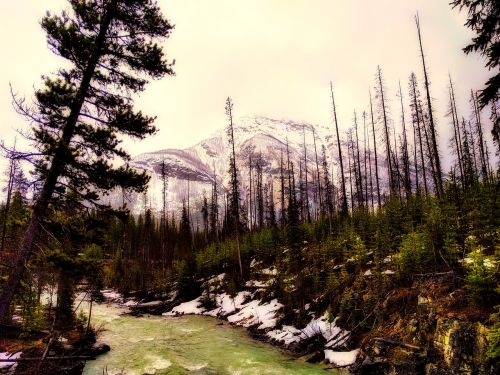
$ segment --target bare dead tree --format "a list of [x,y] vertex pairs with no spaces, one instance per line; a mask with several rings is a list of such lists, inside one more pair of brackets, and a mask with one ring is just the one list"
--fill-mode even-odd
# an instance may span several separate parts
[[443,185],[442,172],[439,153],[437,142],[436,128],[433,116],[433,112],[430,93],[429,86],[430,86],[425,60],[422,43],[421,32],[419,18],[418,14],[416,14],[415,19],[417,29],[420,48],[423,70],[425,87],[426,91],[427,105],[429,120],[430,135],[432,148],[431,149],[431,153],[435,167],[436,193],[439,198],[442,194],[443,190]]
[[376,136],[375,125],[373,108],[372,101],[371,91],[369,91],[370,103],[371,122],[372,126],[373,145],[374,149],[375,174],[376,185],[377,189],[377,200],[378,206],[380,209],[381,205],[381,197],[380,188],[379,177],[378,160],[377,147]]
[[341,190],[342,194],[341,201],[342,199],[341,208],[341,216],[345,217],[348,213],[347,197],[345,183],[345,177],[343,163],[341,143],[339,134],[338,121],[337,122],[336,108],[333,91],[333,86],[331,81],[330,86],[332,105],[333,112],[337,138],[337,142],[339,159],[341,176],[340,180],[341,184]]

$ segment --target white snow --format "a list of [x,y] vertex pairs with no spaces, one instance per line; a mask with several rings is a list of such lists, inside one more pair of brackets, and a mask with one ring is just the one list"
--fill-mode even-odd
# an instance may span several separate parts
[[[143,303],[139,303],[135,306],[137,307],[141,307],[145,308],[152,307],[157,307],[162,305],[163,303],[162,301],[158,300],[156,301],[152,301]],[[125,305],[127,305],[126,303]]]
[[241,309],[245,301],[250,295],[250,293],[246,291],[242,291],[237,294],[234,299],[225,293],[218,295],[216,295],[215,300],[217,307],[214,309],[205,313],[206,315],[217,316],[225,316],[233,313],[237,310]]
[[274,299],[268,303],[261,304],[261,300],[253,300],[246,304],[242,305],[241,309],[238,313],[228,316],[227,320],[231,323],[245,327],[249,327],[258,325],[258,329],[272,328],[276,326],[277,320],[275,313],[284,306],[275,299]]
[[345,352],[338,352],[331,350],[324,350],[325,357],[325,361],[326,361],[339,367],[349,366],[354,363],[361,349],[356,349],[351,351]]
[[250,268],[253,268],[262,263],[261,261],[257,261],[256,259],[252,259],[251,263],[250,264]]
[[114,290],[108,289],[104,289],[106,290],[102,290],[101,292],[105,298],[112,301],[119,300],[122,298],[121,294]]
[[287,346],[295,342],[300,342],[302,339],[301,335],[302,331],[292,326],[283,325],[282,329],[277,329],[267,332],[267,336]]
[[388,256],[383,259],[383,263],[389,263],[393,261],[393,257],[392,256]]
[[366,272],[365,270],[364,276],[371,276],[372,275],[372,271],[371,270],[367,270]]
[[322,335],[327,342],[324,347],[330,348],[334,348],[344,344],[348,339],[350,335],[348,331],[344,331],[336,326],[335,322],[328,322],[327,314],[326,313],[318,319],[312,319],[310,323],[303,329],[301,337],[304,339],[310,337],[318,335]]
[[265,268],[260,271],[261,274],[265,275],[269,275],[274,276],[272,275],[277,275],[278,272],[276,268],[274,267],[270,268]]
[[[7,352],[0,352],[0,359],[4,360],[7,359],[17,359],[21,357],[22,352],[19,352],[10,354]],[[0,362],[0,369],[9,369],[12,374],[14,370],[17,365],[17,362]]]
[[168,316],[174,316],[188,314],[201,314],[206,310],[201,306],[202,304],[201,300],[201,296],[189,302],[182,303],[179,305],[175,307],[169,312],[164,313],[161,315]]
[[22,316],[18,315],[19,314],[14,314],[13,316],[12,314],[11,320],[15,323],[22,323],[23,321],[23,320]]
[[225,273],[221,273],[221,274],[215,276],[209,279],[204,283],[203,282],[203,287],[207,288],[207,282],[208,284],[208,288],[209,292],[213,292],[220,286],[223,281],[225,277]]
[[266,281],[264,281],[250,280],[245,283],[245,286],[248,287],[264,288],[268,287],[270,283]]
[[284,326],[280,329],[275,329],[271,331],[267,332],[267,336],[280,342],[286,346],[292,343],[302,341],[308,338],[320,335],[324,337],[327,342],[324,348],[334,348],[343,345],[348,339],[350,335],[350,331],[345,331],[336,326],[335,322],[329,323],[325,313],[323,316],[317,319],[312,319],[306,327],[302,329],[298,329],[292,326]]

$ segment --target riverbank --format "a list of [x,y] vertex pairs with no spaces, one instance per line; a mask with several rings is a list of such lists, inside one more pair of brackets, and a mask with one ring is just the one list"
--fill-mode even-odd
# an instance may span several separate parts
[[[422,275],[404,286],[395,285],[389,288],[381,306],[377,306],[380,315],[371,327],[362,326],[364,322],[360,320],[353,330],[344,329],[329,312],[313,301],[303,306],[309,319],[304,325],[290,324],[290,313],[286,314],[284,304],[270,293],[277,270],[252,262],[252,277],[239,292],[229,295],[224,273],[201,282],[201,294],[190,301],[179,301],[174,293],[164,300],[141,302],[130,300],[123,302],[137,315],[144,313],[170,316],[203,315],[216,317],[232,325],[246,328],[252,337],[285,349],[307,361],[323,363],[331,367],[344,368],[355,374],[447,374],[451,373],[470,374],[493,374],[498,372],[498,364],[492,363],[486,356],[489,331],[486,324],[489,312],[469,307],[463,291],[454,286],[453,273],[430,274]],[[382,275],[390,285],[393,276],[389,258],[387,268]],[[375,272],[368,268],[359,277],[369,283]]]
[[[326,312],[320,313],[312,308],[312,303],[304,307],[311,321],[305,326],[299,329],[292,325],[282,324],[283,317],[282,312],[284,305],[275,298],[267,302],[265,295],[269,282],[276,273],[273,269],[265,268],[259,270],[258,274],[269,276],[267,281],[253,280],[246,283],[247,290],[241,291],[232,296],[225,291],[224,284],[224,274],[217,275],[204,282],[202,295],[190,301],[178,303],[175,294],[171,295],[168,299],[144,302],[139,302],[133,299],[124,300],[118,295],[112,291],[104,291],[105,296],[130,308],[133,314],[138,315],[142,313],[159,314],[166,316],[200,315],[215,317],[234,326],[245,328],[253,338],[273,345],[286,350],[296,357],[309,362],[321,362],[330,368],[345,368],[354,364],[360,352],[359,348],[353,348],[350,344],[350,332],[339,328],[336,323]],[[253,267],[257,267],[256,262]]]
[[144,314],[140,316],[132,316],[123,304],[131,304],[129,300],[124,300],[112,292],[104,292],[109,296],[114,294],[118,303],[95,304],[93,308],[94,324],[103,326],[97,342],[107,342],[112,348],[110,352],[86,364],[83,374],[88,375],[102,374],[104,370],[108,375],[124,374],[131,375],[154,374],[158,375],[163,374],[180,375],[184,374],[251,375],[318,375],[325,374],[340,375],[339,371],[333,370],[325,371],[325,366],[294,359],[289,353],[250,337],[245,329],[229,325],[214,317],[198,315],[167,316]]

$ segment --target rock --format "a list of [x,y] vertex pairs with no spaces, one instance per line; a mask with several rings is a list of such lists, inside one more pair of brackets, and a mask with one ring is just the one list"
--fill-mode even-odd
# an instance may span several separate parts
[[464,374],[487,374],[487,371],[483,369],[486,359],[487,339],[488,331],[482,324],[478,323],[463,322],[455,319],[450,319],[440,318],[437,322],[436,330],[434,336],[434,345],[442,354],[445,362],[453,373]]
[[104,343],[96,343],[90,348],[91,355],[96,356],[109,352],[111,350],[110,346]]
[[424,297],[420,295],[418,295],[418,305],[429,304],[433,301],[432,300],[430,297]]
[[304,356],[305,357],[302,357],[305,362],[312,363],[317,363],[323,360],[323,352],[321,351],[316,351],[312,353]]
[[361,362],[355,364],[351,371],[356,374],[363,375],[382,375],[389,374],[392,366],[387,362],[379,358],[374,359],[367,357]]

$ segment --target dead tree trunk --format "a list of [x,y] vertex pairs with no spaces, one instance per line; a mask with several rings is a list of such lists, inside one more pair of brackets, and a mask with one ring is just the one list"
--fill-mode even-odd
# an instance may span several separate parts
[[373,109],[371,93],[371,91],[369,92],[370,100],[371,121],[372,127],[372,131],[374,147],[374,152],[375,170],[375,174],[377,193],[377,198],[378,208],[382,207],[381,206],[381,199],[380,186],[379,179],[378,162],[377,147],[376,136],[375,125]]
[[332,82],[330,82],[331,95],[333,112],[336,130],[339,159],[341,172],[341,189],[342,193],[341,214],[344,217],[348,215],[347,194],[346,195],[345,178],[344,171],[342,154],[340,138],[339,134],[338,123],[336,113],[336,108],[334,99],[333,88]]
[[436,189],[436,193],[438,198],[442,195],[443,189],[443,184],[442,173],[438,148],[437,143],[437,139],[432,107],[429,87],[430,85],[428,77],[422,43],[420,27],[418,13],[415,17],[415,20],[417,29],[420,48],[423,69],[426,92],[427,103],[429,118],[429,125],[431,136],[431,146],[432,144],[431,152],[434,160],[436,177],[435,178],[437,184]]

